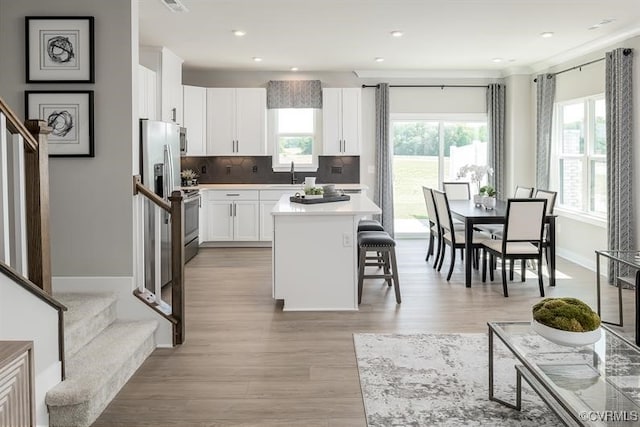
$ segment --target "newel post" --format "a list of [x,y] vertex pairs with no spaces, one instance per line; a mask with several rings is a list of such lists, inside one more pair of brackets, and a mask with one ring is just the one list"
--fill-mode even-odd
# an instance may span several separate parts
[[25,150],[25,183],[26,199],[28,255],[28,276],[30,280],[49,294],[52,294],[51,281],[51,262],[49,217],[50,213],[49,206],[49,182],[48,149],[47,139],[51,130],[43,120],[26,120],[24,125],[38,142],[38,151]]
[[174,328],[173,344],[178,345],[183,343],[185,338],[184,298],[184,220],[183,197],[181,191],[174,191],[169,198],[171,206],[171,258],[172,288],[172,315],[178,320],[178,324]]

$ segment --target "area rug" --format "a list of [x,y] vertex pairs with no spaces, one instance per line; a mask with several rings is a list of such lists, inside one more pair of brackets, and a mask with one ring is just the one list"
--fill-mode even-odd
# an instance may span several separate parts
[[[562,424],[523,380],[522,411],[513,410],[488,399],[488,340],[486,334],[354,334],[354,341],[358,367],[368,426],[373,427],[412,426],[557,426]],[[506,348],[496,345],[494,368],[495,395],[506,401],[515,402],[515,361]]]

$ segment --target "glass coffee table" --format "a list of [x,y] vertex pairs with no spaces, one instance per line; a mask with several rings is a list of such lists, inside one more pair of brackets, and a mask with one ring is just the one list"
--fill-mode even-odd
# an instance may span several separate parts
[[[489,399],[518,410],[521,408],[521,382],[523,378],[566,426],[640,426],[640,349],[627,339],[603,325],[601,339],[593,345],[577,347],[562,346],[548,341],[533,330],[530,322],[489,322]],[[494,395],[494,365],[498,348],[493,345],[496,336],[515,357],[516,389],[515,403],[511,403]]]

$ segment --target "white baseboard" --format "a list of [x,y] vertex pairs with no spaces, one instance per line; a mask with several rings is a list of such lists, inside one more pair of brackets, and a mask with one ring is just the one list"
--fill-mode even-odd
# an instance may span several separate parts
[[134,282],[132,277],[61,277],[52,277],[52,287],[54,292],[71,292],[94,293],[102,293],[109,292],[117,294],[118,299],[117,306],[117,320],[157,320],[159,325],[155,335],[156,343],[157,347],[172,346],[172,339],[173,333],[172,324],[167,320],[149,307],[137,299],[133,294],[135,287]]
[[49,426],[49,419],[48,410],[45,401],[46,392],[60,383],[61,377],[61,364],[59,361],[52,364],[43,371],[36,375],[35,380],[35,391],[34,395],[35,401],[35,408],[36,424],[38,427]]
[[556,248],[556,255],[576,264],[583,267],[595,272],[596,271],[595,254],[591,259],[587,258],[568,250],[561,248]]

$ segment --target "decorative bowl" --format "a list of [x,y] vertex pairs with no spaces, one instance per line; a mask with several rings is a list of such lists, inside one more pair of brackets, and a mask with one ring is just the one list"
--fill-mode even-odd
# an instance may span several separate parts
[[583,332],[574,332],[557,329],[547,326],[532,319],[532,326],[533,330],[543,337],[552,342],[561,345],[575,347],[589,345],[598,341],[601,337],[601,328],[599,327],[593,331]]

